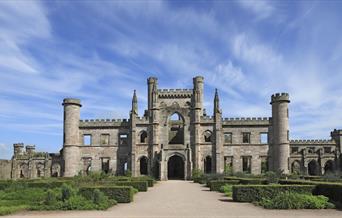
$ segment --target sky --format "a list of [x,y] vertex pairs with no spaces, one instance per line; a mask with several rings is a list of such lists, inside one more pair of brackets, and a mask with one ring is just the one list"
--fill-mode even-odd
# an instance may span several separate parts
[[62,100],[67,97],[80,98],[82,102],[81,119],[128,118],[133,90],[137,89],[139,112],[140,117],[146,108],[147,98],[147,77],[152,76],[158,77],[159,88],[192,88],[192,78],[197,75],[204,75],[204,97],[207,114],[212,115],[214,90],[218,88],[223,117],[271,117],[270,95],[279,92],[288,92],[290,96],[290,139],[327,139],[334,128],[342,128],[342,12],[342,1],[268,1],[264,0],[250,1],[156,1],[52,1],[11,1],[1,0],[0,8],[0,159],[10,159],[13,152],[13,143],[35,144],[38,151],[58,152],[62,148],[63,116]]

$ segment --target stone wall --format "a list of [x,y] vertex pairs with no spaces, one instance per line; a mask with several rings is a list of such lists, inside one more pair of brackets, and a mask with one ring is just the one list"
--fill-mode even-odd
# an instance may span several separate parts
[[0,160],[0,179],[9,179],[11,178],[12,162],[11,160]]

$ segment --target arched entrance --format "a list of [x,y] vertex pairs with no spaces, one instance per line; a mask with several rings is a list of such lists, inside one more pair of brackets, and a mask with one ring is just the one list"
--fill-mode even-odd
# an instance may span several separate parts
[[148,173],[148,161],[147,157],[144,156],[140,158],[140,175],[147,175]]
[[183,159],[179,156],[177,155],[173,155],[175,156],[171,156],[168,161],[168,179],[184,179],[184,163]]
[[206,174],[210,174],[211,173],[212,165],[212,160],[210,156],[207,156],[204,161],[204,171]]
[[332,160],[328,160],[325,164],[324,169],[324,174],[330,174],[334,173],[334,164]]
[[309,162],[308,167],[308,174],[311,175],[319,175],[319,168],[318,164],[316,160],[313,160]]

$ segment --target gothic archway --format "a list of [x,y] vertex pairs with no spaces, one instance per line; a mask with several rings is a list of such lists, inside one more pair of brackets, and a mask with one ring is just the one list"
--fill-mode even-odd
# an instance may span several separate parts
[[184,119],[177,111],[170,116],[168,121],[169,127],[169,144],[184,144]]
[[140,133],[140,143],[147,143],[147,132],[144,130],[143,129]]
[[207,156],[204,160],[204,173],[209,174],[211,173],[212,167],[212,158],[209,156]]
[[301,170],[301,166],[299,161],[294,161],[291,166],[291,173],[296,174],[300,174]]
[[319,175],[319,165],[316,160],[311,160],[308,165],[308,174],[311,175]]
[[330,174],[334,173],[334,164],[332,160],[328,160],[325,164],[324,167],[324,174]]
[[168,160],[168,179],[184,179],[184,162],[183,158],[177,155],[172,155]]

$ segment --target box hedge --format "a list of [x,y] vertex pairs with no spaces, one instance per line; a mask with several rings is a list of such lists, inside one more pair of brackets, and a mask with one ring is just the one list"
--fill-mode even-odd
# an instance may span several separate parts
[[314,188],[313,194],[318,195],[323,195],[329,198],[329,200],[330,200],[334,202],[340,202],[338,203],[342,204],[342,184],[326,183],[323,183],[316,185],[315,190]]
[[148,182],[146,181],[118,181],[113,183],[115,184],[113,185],[120,186],[131,186],[136,189],[140,192],[146,192],[148,189]]
[[90,195],[89,194],[89,192],[93,192],[94,189],[98,189],[111,199],[113,199],[119,203],[128,203],[133,201],[134,189],[130,186],[93,186],[89,187],[82,187],[79,189],[79,193],[84,196]]
[[210,191],[219,191],[221,187],[227,184],[230,185],[234,185],[239,183],[239,180],[213,180],[209,182]]
[[313,191],[315,187],[314,185],[234,185],[233,188],[233,199],[234,201],[243,202],[254,202],[259,201],[263,198],[268,197],[266,198],[271,198],[277,195],[278,193],[287,191],[292,192],[306,194],[312,194]]
[[64,184],[70,184],[73,182],[69,181],[41,181],[37,180],[33,181],[27,180],[21,180],[17,181],[12,181],[0,182],[0,190],[1,190],[12,187],[16,187],[33,188],[41,188],[45,189],[56,188],[60,187]]

